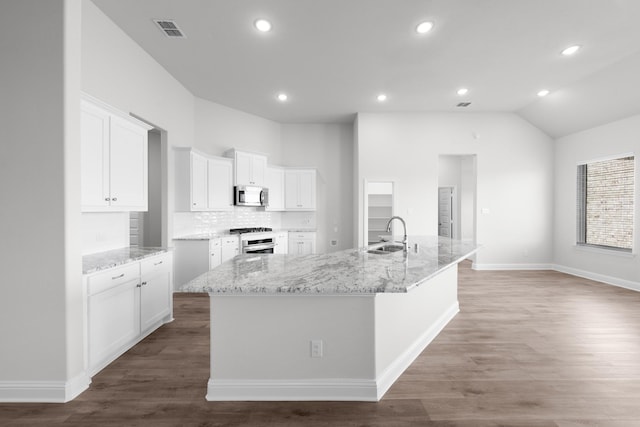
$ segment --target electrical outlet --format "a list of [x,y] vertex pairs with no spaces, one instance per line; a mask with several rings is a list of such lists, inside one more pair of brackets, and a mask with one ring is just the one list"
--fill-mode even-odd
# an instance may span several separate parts
[[330,243],[331,246],[337,246],[338,242],[337,240],[331,240]]
[[323,356],[323,341],[321,340],[312,340],[311,339],[310,344],[311,357],[318,358],[324,357]]

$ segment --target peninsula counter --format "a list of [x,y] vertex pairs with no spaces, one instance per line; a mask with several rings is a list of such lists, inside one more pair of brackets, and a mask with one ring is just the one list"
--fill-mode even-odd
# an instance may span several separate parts
[[207,292],[210,296],[211,324],[211,369],[206,398],[210,400],[335,400],[378,401],[401,374],[459,311],[457,296],[457,264],[477,250],[476,244],[437,237],[410,237],[410,251],[372,255],[363,248],[316,255],[241,255],[194,279],[180,288],[184,292]]

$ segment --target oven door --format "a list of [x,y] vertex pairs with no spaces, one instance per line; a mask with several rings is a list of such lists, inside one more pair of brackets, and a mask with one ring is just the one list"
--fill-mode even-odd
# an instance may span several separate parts
[[267,253],[274,253],[275,243],[273,238],[262,238],[260,239],[254,239],[242,240],[242,253],[246,254]]

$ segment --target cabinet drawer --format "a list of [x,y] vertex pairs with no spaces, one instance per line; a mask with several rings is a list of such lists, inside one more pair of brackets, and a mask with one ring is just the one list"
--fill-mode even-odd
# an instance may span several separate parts
[[315,239],[317,233],[313,232],[290,232],[289,234],[289,238],[298,239]]
[[94,295],[119,285],[135,279],[139,281],[140,271],[139,263],[136,262],[95,274],[88,278],[88,295]]
[[147,274],[170,269],[172,265],[172,253],[168,252],[157,256],[155,256],[141,260],[141,275],[144,276]]

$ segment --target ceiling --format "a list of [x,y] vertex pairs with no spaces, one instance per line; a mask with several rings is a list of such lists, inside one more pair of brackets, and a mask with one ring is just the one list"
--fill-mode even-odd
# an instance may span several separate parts
[[[640,0],[422,0],[92,0],[95,4],[195,96],[282,123],[351,122],[358,112],[515,112],[555,137],[640,113],[640,89],[636,86],[640,72]],[[164,36],[152,19],[173,19],[187,37],[175,40]],[[252,25],[257,18],[267,18],[274,26],[269,33],[260,33]],[[424,20],[434,21],[434,27],[428,34],[418,34],[414,28]],[[570,58],[559,54],[566,46],[581,44],[582,49]],[[286,103],[276,100],[280,91],[288,94]],[[455,93],[461,86],[470,89],[464,97]],[[551,93],[542,99],[535,94],[543,88]],[[379,93],[387,94],[386,102],[376,101]],[[457,107],[458,102],[472,102],[467,108]]]

